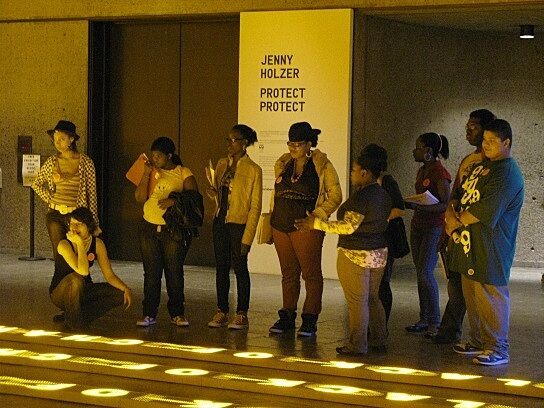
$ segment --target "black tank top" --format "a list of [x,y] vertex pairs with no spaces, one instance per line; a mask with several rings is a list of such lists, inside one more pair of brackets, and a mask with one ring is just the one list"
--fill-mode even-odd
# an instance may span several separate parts
[[[55,260],[55,269],[54,273],[49,290],[50,294],[66,276],[75,271],[69,266],[63,256],[57,253]],[[89,261],[89,268],[93,265],[96,258],[96,239],[93,235],[92,239],[91,244],[87,253],[87,258]],[[85,275],[84,279],[86,283],[92,283],[92,280],[90,274],[86,276]],[[73,249],[73,244],[69,241],[72,246]]]

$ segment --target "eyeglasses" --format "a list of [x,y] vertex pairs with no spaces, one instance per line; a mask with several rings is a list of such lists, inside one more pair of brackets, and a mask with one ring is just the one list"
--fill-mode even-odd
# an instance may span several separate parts
[[245,140],[242,138],[236,138],[226,137],[225,140],[229,143],[235,143],[237,141]]
[[304,146],[308,143],[306,142],[296,142],[288,141],[287,144],[288,147],[299,148]]

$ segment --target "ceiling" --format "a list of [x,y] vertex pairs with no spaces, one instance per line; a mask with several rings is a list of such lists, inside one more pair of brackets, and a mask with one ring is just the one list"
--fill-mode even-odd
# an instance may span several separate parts
[[522,24],[530,24],[535,25],[535,32],[540,32],[544,33],[544,3],[536,6],[526,6],[515,9],[494,8],[485,10],[480,7],[477,9],[473,8],[459,9],[441,9],[414,11],[374,11],[366,14],[378,16],[384,18],[406,23],[427,26],[444,27],[456,29],[483,31],[512,32],[519,32],[519,26]]

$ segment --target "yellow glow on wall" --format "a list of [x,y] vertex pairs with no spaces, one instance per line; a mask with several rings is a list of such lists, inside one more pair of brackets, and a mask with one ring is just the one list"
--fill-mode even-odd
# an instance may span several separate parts
[[409,394],[404,393],[388,392],[386,396],[387,401],[388,400],[395,401],[401,401],[405,402],[422,400],[431,398],[430,396],[426,396]]
[[300,381],[290,380],[275,378],[270,378],[262,382],[257,383],[261,385],[271,386],[282,387],[286,387],[286,388],[298,386],[305,383],[305,381]]
[[359,388],[358,387],[338,385],[314,384],[310,384],[305,386],[306,387],[316,391],[325,393],[342,394],[358,395],[368,397],[376,397],[384,395],[377,391]]
[[467,380],[480,378],[483,376],[477,375],[468,375],[456,373],[442,373],[440,378],[447,380]]
[[81,394],[88,396],[97,397],[118,397],[125,396],[129,394],[129,391],[118,389],[101,388],[99,389],[91,389],[82,391]]
[[401,367],[376,366],[367,366],[366,368],[372,371],[378,372],[384,374],[406,375],[419,376],[435,376],[438,374],[432,372],[421,370],[407,368]]
[[164,349],[189,352],[195,353],[206,354],[216,353],[227,350],[223,348],[211,348],[196,346],[184,345],[168,343],[152,342],[143,344],[144,347]]
[[522,387],[531,384],[531,381],[522,380],[510,379],[503,379],[499,378],[498,381],[505,382],[506,387],[507,386]]
[[170,369],[165,371],[165,373],[173,375],[184,376],[197,376],[206,375],[210,373],[210,372],[205,370],[199,369],[180,368],[178,369]]
[[104,366],[123,369],[134,370],[144,370],[158,366],[155,364],[150,364],[138,363],[126,361],[117,361],[100,358],[90,357],[76,357],[69,361],[71,362],[85,364],[93,365]]
[[274,357],[274,355],[269,353],[259,352],[243,352],[239,353],[235,353],[234,355],[235,357],[251,359],[266,359]]
[[0,376],[0,385],[16,386],[43,391],[57,391],[63,389],[69,388],[74,386],[77,384],[59,383],[55,383],[47,381],[32,380],[15,377],[7,376]]
[[544,390],[544,383],[539,383],[537,384],[533,384],[533,386],[539,388],[543,388]]
[[55,353],[45,353],[41,354],[38,354],[30,356],[27,357],[34,360],[49,361],[53,361],[66,360],[71,358],[72,356],[67,354]]
[[455,408],[478,408],[483,406],[487,404],[482,402],[459,400],[457,400],[449,399],[448,402],[452,402],[457,404],[452,407]]

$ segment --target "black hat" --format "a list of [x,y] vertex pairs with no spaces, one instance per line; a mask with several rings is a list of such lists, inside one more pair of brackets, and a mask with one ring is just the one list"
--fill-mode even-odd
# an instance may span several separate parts
[[313,145],[317,144],[317,136],[321,133],[321,129],[313,129],[308,122],[298,122],[291,125],[288,135],[289,141],[297,142],[304,141],[310,141]]
[[74,137],[74,141],[78,140],[79,136],[76,132],[76,128],[75,124],[69,121],[64,120],[60,120],[57,124],[54,129],[47,130],[47,133],[52,137],[55,131],[60,131],[64,133],[66,133],[73,137]]

